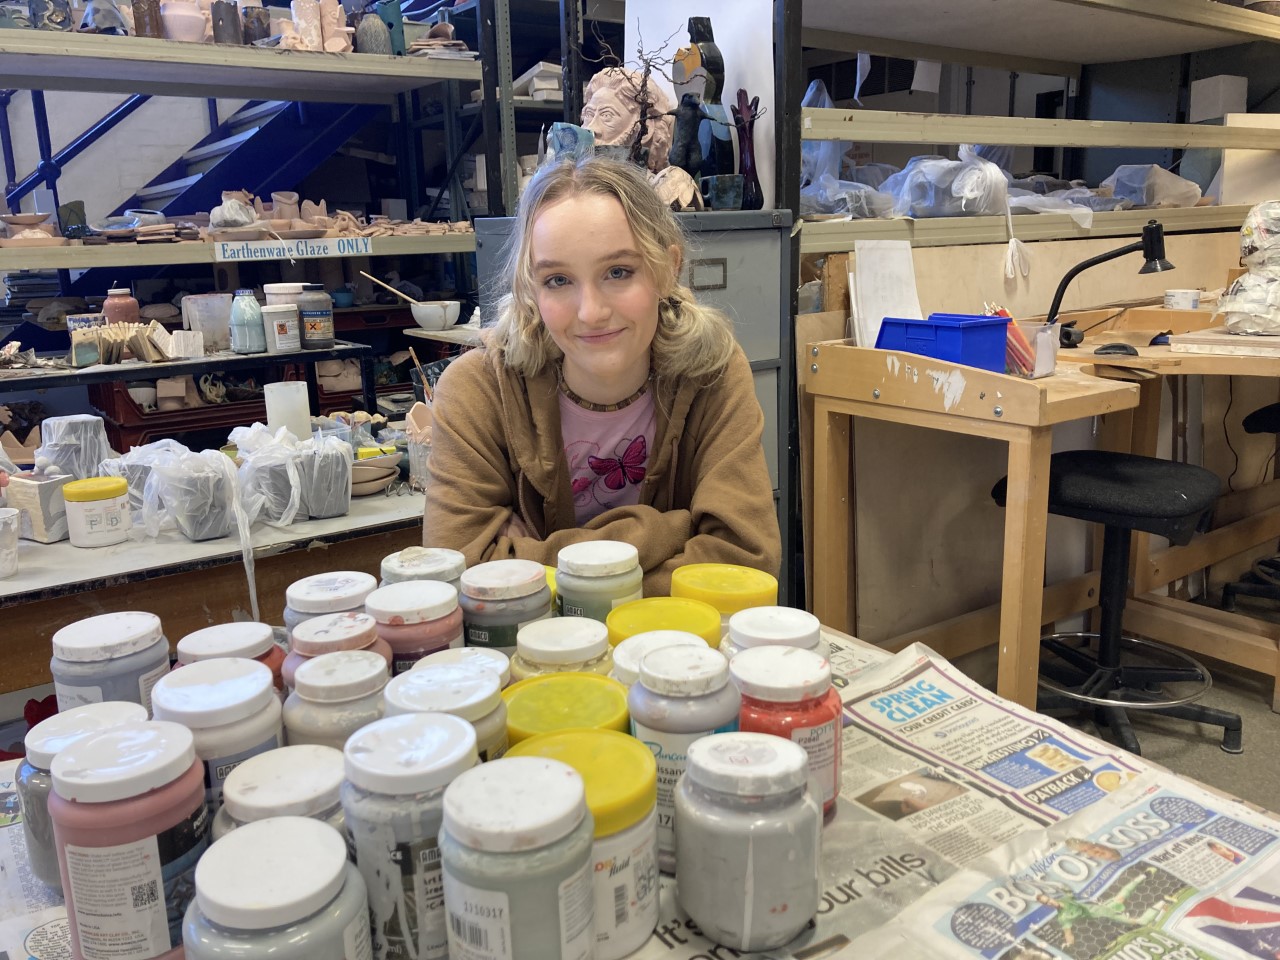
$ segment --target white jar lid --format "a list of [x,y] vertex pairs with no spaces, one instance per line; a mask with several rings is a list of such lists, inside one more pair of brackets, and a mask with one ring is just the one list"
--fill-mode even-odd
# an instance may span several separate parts
[[497,674],[480,666],[455,664],[433,666],[400,674],[387,684],[384,692],[387,715],[436,712],[450,714],[473,722],[489,714],[502,703],[500,682]]
[[480,600],[502,600],[518,598],[535,594],[547,586],[546,569],[542,564],[528,560],[508,559],[482,563],[468,569],[461,576],[462,592],[472,598]]
[[290,637],[291,649],[302,656],[315,656],[345,650],[364,649],[377,640],[376,620],[362,611],[348,611],[342,613],[326,614],[304,621],[292,629]]
[[398,795],[421,793],[442,788],[478,762],[475,728],[461,717],[438,713],[416,713],[380,719],[362,728],[350,736],[344,747],[345,778],[359,788],[375,793]]
[[260,308],[262,314],[291,313],[296,315],[297,311],[296,304],[263,304]]
[[274,632],[269,624],[245,621],[213,625],[190,633],[178,641],[176,648],[178,662],[185,665],[199,661],[222,657],[243,657],[253,659],[268,653],[274,643]]
[[490,670],[500,677],[500,686],[505,687],[510,681],[510,661],[507,655],[499,650],[481,647],[465,647],[449,648],[427,655],[414,663],[410,672],[417,671],[425,668],[453,664],[470,665]]
[[270,669],[260,662],[245,658],[219,658],[189,664],[160,678],[152,689],[152,715],[159,720],[172,720],[194,729],[202,729],[224,725],[252,716],[276,698],[273,675]]
[[377,588],[377,580],[369,574],[355,571],[334,571],[310,576],[294,582],[286,589],[286,604],[296,612],[316,614],[352,610],[361,606],[369,594]]
[[586,661],[600,657],[609,650],[607,625],[591,618],[573,616],[552,618],[531,622],[518,630],[516,653],[527,661],[556,665]]
[[55,755],[71,745],[87,737],[124,724],[146,721],[148,717],[146,708],[140,704],[120,701],[110,701],[83,705],[49,717],[30,729],[24,739],[27,762],[34,767],[48,771]]
[[640,661],[649,653],[659,649],[675,646],[706,647],[706,641],[697,635],[689,632],[678,630],[657,630],[636,634],[620,642],[613,650],[613,672],[617,679],[629,686],[638,681]]
[[459,579],[466,568],[465,556],[461,552],[445,548],[431,548],[414,546],[403,549],[384,558],[381,562],[380,572],[382,579],[390,583],[411,580],[432,580],[451,581]]
[[260,930],[292,924],[318,912],[337,897],[344,885],[347,865],[346,843],[336,830],[323,822],[302,817],[277,817],[245,825],[214,842],[201,857],[195,869],[195,896],[200,912],[213,923],[235,930]]
[[462,845],[485,852],[524,852],[551,844],[573,831],[587,814],[583,778],[573,768],[557,760],[539,757],[507,757],[480,765],[460,775],[445,791],[443,806],[443,829]]
[[808,777],[808,755],[803,747],[789,740],[768,734],[745,732],[733,732],[711,735],[695,740],[687,750],[687,775],[700,785],[724,793],[741,796],[765,796],[786,792],[805,785]]
[[763,646],[743,650],[730,662],[730,671],[735,684],[743,695],[774,702],[792,703],[821,696],[831,688],[831,668],[826,658],[810,650],[788,646]]
[[699,646],[665,646],[649,652],[639,661],[639,682],[647,689],[662,695],[682,697],[692,697],[710,694],[724,687],[729,681],[729,662],[722,653],[709,647],[704,642]]
[[52,638],[53,654],[60,659],[71,662],[90,662],[117,659],[149,648],[163,638],[161,620],[153,614],[136,610],[98,615],[77,621],[58,630]]
[[365,612],[374,617],[378,622],[391,625],[416,624],[435,620],[450,615],[458,606],[458,591],[450,584],[442,581],[424,580],[411,580],[389,584],[373,591],[365,600]]
[[780,645],[804,648],[812,650],[818,647],[821,641],[821,625],[819,619],[807,611],[781,606],[766,606],[743,609],[730,616],[728,633],[730,642],[742,649],[767,645]]
[[379,653],[363,650],[349,650],[324,654],[307,660],[298,666],[294,674],[294,691],[300,698],[311,701],[328,703],[349,701],[381,691],[388,681],[388,663]]
[[132,296],[131,288],[125,287],[123,288],[108,288],[108,296]]
[[235,767],[223,783],[223,803],[232,818],[243,824],[278,816],[314,816],[330,809],[339,803],[340,789],[344,774],[342,751],[323,745],[295,745],[277,748],[251,757]]
[[264,284],[263,287],[264,294],[294,294],[303,292],[304,284],[300,282],[281,282],[277,283]]
[[630,543],[607,540],[577,542],[562,548],[557,555],[557,570],[571,575],[589,577],[605,577],[626,573],[639,567],[638,549]]
[[181,724],[161,721],[141,721],[121,725],[78,741],[57,754],[50,765],[54,789],[63,799],[88,803],[110,802],[140,795],[175,781],[190,769],[195,761],[194,738],[190,730]]

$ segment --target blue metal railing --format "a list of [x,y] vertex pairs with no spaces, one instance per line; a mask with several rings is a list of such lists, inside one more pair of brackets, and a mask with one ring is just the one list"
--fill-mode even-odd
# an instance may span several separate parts
[[8,115],[8,107],[18,90],[12,89],[0,91],[0,149],[3,153],[3,157],[5,176],[5,195],[16,186],[16,163],[14,154],[12,137]]

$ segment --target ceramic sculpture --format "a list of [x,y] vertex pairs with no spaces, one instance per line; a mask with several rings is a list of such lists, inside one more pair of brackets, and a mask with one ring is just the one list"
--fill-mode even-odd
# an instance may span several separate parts
[[355,35],[355,48],[358,53],[392,55],[392,42],[390,30],[376,12],[366,12],[360,19],[357,25]]
[[160,0],[134,0],[133,4],[134,32],[138,37],[163,38],[164,33],[160,10]]
[[724,64],[721,52],[715,43],[710,19],[706,17],[690,17],[688,23],[690,46],[682,48],[677,52],[672,68],[675,92],[682,97],[687,93],[697,93],[703,105],[704,115],[699,125],[698,136],[703,160],[699,173],[690,172],[696,177],[735,173],[736,158],[732,137],[732,124],[722,101],[724,81]]
[[763,208],[763,196],[756,170],[754,151],[754,124],[760,113],[758,96],[748,100],[747,90],[739,88],[737,92],[737,104],[731,107],[737,132],[740,155],[739,170],[743,178],[743,186],[741,208],[745,210],[755,210]]
[[246,5],[241,7],[242,27],[242,35],[245,44],[254,44],[271,36],[270,13],[265,7],[258,5]]
[[292,0],[290,7],[296,32],[301,42],[302,49],[317,51],[323,50],[323,38],[318,0]]
[[577,125],[561,122],[552,123],[547,135],[547,162],[559,162],[567,160],[577,161],[594,154],[594,135],[591,130]]
[[78,26],[78,32],[117,36],[128,36],[130,31],[124,16],[112,0],[89,0],[85,8]]
[[597,146],[631,146],[641,126],[642,116],[640,99],[642,94],[650,101],[640,144],[640,155],[633,158],[656,173],[667,166],[674,125],[670,115],[673,105],[665,91],[652,78],[645,88],[642,73],[621,68],[608,68],[593,75],[586,87],[581,126],[592,131]]
[[345,15],[342,5],[338,0],[320,0],[319,6],[322,35],[322,47],[326,52],[343,53],[352,51],[351,28],[346,26]]
[[695,180],[701,176],[704,159],[699,134],[700,125],[706,118],[705,110],[696,93],[684,93],[681,97],[680,103],[672,113],[675,118],[674,132],[668,158],[671,165],[683,169]]
[[235,0],[212,0],[211,9],[213,36],[215,43],[242,46],[244,41],[239,8]]
[[187,0],[164,0],[160,7],[165,39],[186,42],[203,42],[205,31],[205,22],[203,14],[196,4]]
[[61,31],[69,31],[72,27],[70,8],[68,0],[28,0],[28,8],[30,15],[31,24],[35,29]]
[[406,54],[406,43],[404,33],[404,23],[401,0],[379,0],[376,4],[376,11],[388,29],[390,37],[392,53],[398,56]]

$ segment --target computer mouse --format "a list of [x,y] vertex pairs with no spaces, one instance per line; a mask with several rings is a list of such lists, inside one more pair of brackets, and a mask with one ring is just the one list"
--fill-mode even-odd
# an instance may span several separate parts
[[1121,342],[1114,342],[1101,345],[1094,351],[1095,355],[1119,355],[1138,356],[1138,350],[1133,346],[1129,344]]

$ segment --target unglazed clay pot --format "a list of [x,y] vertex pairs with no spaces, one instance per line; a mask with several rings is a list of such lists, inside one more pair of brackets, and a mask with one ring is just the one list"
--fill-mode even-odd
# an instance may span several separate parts
[[202,43],[205,36],[205,17],[197,5],[187,0],[166,0],[161,5],[161,15],[166,39],[183,42]]

